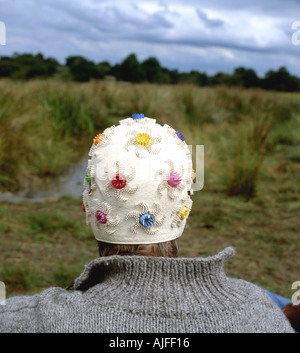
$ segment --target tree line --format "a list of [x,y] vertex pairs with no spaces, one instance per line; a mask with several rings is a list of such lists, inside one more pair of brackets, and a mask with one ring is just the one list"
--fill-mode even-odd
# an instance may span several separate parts
[[20,54],[16,53],[10,57],[2,57],[0,63],[0,77],[9,77],[13,79],[19,79],[26,80],[34,78],[38,78],[59,77],[63,79],[84,82],[94,79],[102,79],[108,76],[112,76],[121,81],[126,81],[136,83],[145,82],[166,84],[189,83],[201,86],[214,86],[218,85],[239,86],[247,88],[260,88],[268,90],[272,90],[293,92],[300,91],[300,78],[289,73],[287,69],[283,66],[275,70],[270,70],[265,73],[264,77],[259,77],[254,70],[250,68],[240,67],[236,68],[232,74],[220,72],[210,76],[206,73],[195,70],[188,72],[181,72],[162,67],[159,61],[154,57],[150,57],[141,62],[139,62],[135,54],[130,54],[120,63],[112,65],[107,61],[96,63],[82,56],[70,56],[65,59],[65,63],[62,65],[54,58],[46,58],[41,54]]

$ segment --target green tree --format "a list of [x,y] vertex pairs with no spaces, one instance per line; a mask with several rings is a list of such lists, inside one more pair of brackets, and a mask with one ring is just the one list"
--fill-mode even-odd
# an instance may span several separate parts
[[16,67],[15,63],[13,59],[9,57],[1,57],[0,64],[0,77],[10,77],[16,69]]
[[56,72],[59,65],[57,61],[53,58],[46,58],[40,53],[36,55],[28,54],[27,53],[23,54],[15,53],[12,58],[5,58],[0,65],[0,76],[5,76],[20,79],[29,79],[37,77],[47,77],[51,76]]
[[82,82],[88,81],[92,78],[100,79],[104,76],[97,67],[94,62],[91,61],[81,56],[69,56],[66,60],[66,65],[69,69],[74,80]]
[[173,69],[175,70],[168,70],[168,72],[170,79],[170,83],[173,84],[177,84],[179,82],[180,76],[180,75],[177,69]]
[[280,67],[277,71],[271,70],[270,70],[266,73],[264,78],[262,81],[262,87],[269,90],[288,91],[292,92],[295,91],[299,91],[300,89],[300,80],[296,76],[290,75],[286,68],[284,67]]
[[260,85],[260,81],[256,73],[253,69],[247,69],[243,67],[240,67],[236,68],[233,75],[234,75],[238,83],[239,82],[244,87],[248,88],[251,87],[257,87]]
[[144,74],[145,78],[148,82],[160,82],[162,79],[162,69],[158,60],[154,57],[150,57],[141,63],[141,68]]
[[117,78],[119,80],[127,81],[132,82],[141,82],[145,77],[141,68],[141,66],[137,59],[136,55],[134,54],[130,54],[130,55],[126,57],[120,65],[114,71]]

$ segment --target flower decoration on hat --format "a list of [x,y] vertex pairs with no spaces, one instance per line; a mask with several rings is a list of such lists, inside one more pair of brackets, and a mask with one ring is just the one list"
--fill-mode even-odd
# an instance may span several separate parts
[[180,218],[183,219],[187,218],[187,217],[189,213],[189,209],[185,206],[181,209],[180,214]]
[[136,148],[135,152],[136,152],[137,157],[142,157],[142,152],[146,151],[151,154],[158,154],[160,151],[160,149],[155,149],[153,146],[160,143],[162,139],[160,135],[158,134],[157,136],[153,136],[150,129],[144,126],[142,126],[143,131],[139,130],[132,130],[127,133],[126,136],[131,135],[133,137],[129,139],[126,144],[126,148],[128,151],[129,147],[129,146],[134,145]]
[[118,190],[124,190],[125,186],[126,188],[127,181],[125,177],[119,174],[115,174],[117,175],[111,180],[110,185],[114,188]]
[[182,141],[185,141],[185,138],[183,134],[182,134],[178,129],[175,133],[178,138]]
[[151,136],[149,134],[145,133],[139,133],[136,137],[136,143],[141,146],[146,147],[150,146],[152,142],[151,140]]
[[157,172],[158,174],[163,176],[163,180],[158,186],[158,190],[159,194],[163,195],[163,190],[166,189],[167,191],[168,196],[173,200],[175,199],[177,193],[178,193],[185,188],[186,184],[184,180],[183,181],[184,169],[181,165],[180,170],[181,171],[175,170],[175,166],[174,161],[170,160],[166,162],[169,163],[169,170],[162,170],[162,169]]
[[91,177],[89,173],[87,174],[85,174],[85,176],[84,181],[87,186],[88,186],[89,192],[90,194],[91,192]]
[[119,121],[120,125],[122,125],[133,126],[138,124],[141,125],[149,125],[153,124],[153,126],[156,122],[156,119],[149,118],[144,116],[144,114],[132,114],[132,117],[130,118],[126,118]]
[[85,174],[85,178],[84,179],[86,183],[90,185],[91,183],[91,177],[89,173],[87,174]]
[[133,120],[137,120],[144,119],[144,114],[132,114],[132,118]]
[[100,133],[96,135],[93,140],[93,143],[96,145],[100,144],[103,139],[104,139],[105,135]]
[[176,225],[178,227],[182,225],[188,217],[192,206],[192,201],[190,198],[186,198],[181,205],[176,206],[172,211],[171,215],[172,219],[171,226],[173,229]]
[[97,222],[105,224],[107,223],[107,216],[104,212],[100,211],[97,211],[95,215],[95,217],[97,221]]
[[171,172],[169,177],[167,181],[168,185],[172,187],[172,188],[177,187],[181,184],[181,177],[178,173],[174,172]]
[[94,204],[91,211],[93,212],[95,219],[95,223],[98,227],[102,227],[106,233],[112,234],[116,230],[112,228],[116,227],[119,223],[119,217],[117,214],[114,218],[112,215],[112,207],[109,203],[105,202],[101,202],[97,200],[94,200]]
[[135,223],[130,227],[131,231],[136,234],[138,229],[142,229],[147,233],[152,235],[158,231],[152,228],[161,225],[165,220],[165,215],[158,217],[161,210],[161,206],[158,202],[154,202],[154,208],[151,210],[146,202],[140,202],[136,205],[141,208],[141,211],[130,211],[127,215],[126,220],[132,217],[135,219]]
[[155,221],[155,220],[152,214],[145,212],[147,213],[143,213],[139,218],[139,221],[143,226],[148,228],[152,227]]
[[87,191],[88,189],[88,193],[91,194],[96,189],[95,176],[95,167],[90,162],[87,169],[87,174],[85,174],[84,181],[84,186]]
[[183,147],[181,148],[187,148],[187,146],[185,147],[186,143],[185,141],[185,137],[178,129],[177,131],[172,128],[172,127],[167,124],[164,124],[164,128],[165,128],[167,133],[172,137],[178,146]]
[[103,131],[105,132],[97,134],[93,139],[93,143],[88,154],[88,155],[92,157],[95,153],[98,148],[106,145],[110,142],[113,135],[115,131],[115,126],[112,126],[108,128]]
[[116,198],[122,201],[127,201],[129,198],[123,195],[125,193],[131,194],[136,192],[138,188],[137,186],[132,186],[131,183],[135,176],[135,171],[133,167],[130,168],[130,173],[126,172],[123,163],[122,165],[119,161],[115,163],[116,168],[112,175],[107,182],[104,190],[107,195],[110,196],[110,192],[113,191]]

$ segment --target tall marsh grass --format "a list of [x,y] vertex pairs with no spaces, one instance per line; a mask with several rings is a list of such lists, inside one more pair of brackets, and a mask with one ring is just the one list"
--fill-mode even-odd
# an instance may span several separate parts
[[227,173],[224,175],[227,177],[226,186],[228,195],[233,196],[239,195],[244,197],[247,200],[255,196],[257,189],[257,182],[262,164],[268,151],[270,142],[269,137],[270,132],[274,123],[274,118],[271,114],[258,112],[254,118],[244,117],[245,122],[237,124],[236,128],[232,132],[232,139],[228,147],[227,166]]
[[258,90],[232,89],[226,87],[202,88],[191,85],[177,85],[135,84],[95,81],[80,83],[64,82],[53,80],[22,82],[12,82],[8,80],[0,80],[0,168],[0,190],[16,190],[29,187],[37,187],[45,180],[58,176],[72,163],[77,161],[90,146],[93,135],[124,118],[138,112],[157,119],[162,124],[166,123],[180,130],[185,134],[188,144],[204,144],[210,160],[205,165],[205,173],[219,179],[229,195],[242,195],[249,199],[255,195],[259,175],[265,156],[281,144],[291,144],[296,145],[299,141],[299,104],[297,95]]

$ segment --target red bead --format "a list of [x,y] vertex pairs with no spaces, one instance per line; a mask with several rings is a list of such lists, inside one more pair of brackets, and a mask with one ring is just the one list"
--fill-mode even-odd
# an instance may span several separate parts
[[119,189],[121,189],[125,187],[126,185],[126,181],[125,177],[121,176],[122,175],[117,174],[114,179],[111,180],[111,183],[112,187]]

